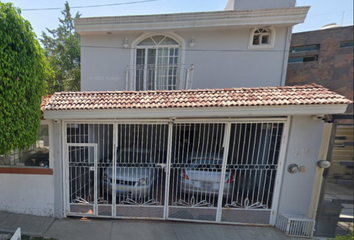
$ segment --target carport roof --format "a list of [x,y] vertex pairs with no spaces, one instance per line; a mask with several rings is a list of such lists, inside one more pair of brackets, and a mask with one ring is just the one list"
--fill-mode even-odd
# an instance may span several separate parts
[[40,107],[42,112],[43,112],[44,109],[52,95],[47,95],[49,96],[43,96],[42,98]]
[[347,99],[343,96],[329,90],[320,85],[312,84],[314,85],[273,87],[239,88],[217,89],[209,89],[162,91],[101,91],[79,92],[60,92],[53,94],[44,107],[44,111],[63,110],[74,110],[129,109],[189,108],[223,107],[254,106],[315,105],[349,104],[353,102]]

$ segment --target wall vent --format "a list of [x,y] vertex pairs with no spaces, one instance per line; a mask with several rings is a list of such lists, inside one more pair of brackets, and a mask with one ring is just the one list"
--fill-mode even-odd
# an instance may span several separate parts
[[276,227],[282,231],[288,236],[299,237],[312,237],[313,235],[315,220],[314,220],[302,215],[296,215],[280,214],[277,221]]

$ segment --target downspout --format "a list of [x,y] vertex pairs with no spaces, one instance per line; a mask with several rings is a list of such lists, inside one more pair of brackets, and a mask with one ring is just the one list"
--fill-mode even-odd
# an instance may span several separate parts
[[283,56],[283,62],[282,71],[281,75],[280,86],[285,86],[286,82],[286,77],[288,61],[290,45],[291,43],[292,25],[291,27],[287,27],[287,33],[285,41],[285,46]]

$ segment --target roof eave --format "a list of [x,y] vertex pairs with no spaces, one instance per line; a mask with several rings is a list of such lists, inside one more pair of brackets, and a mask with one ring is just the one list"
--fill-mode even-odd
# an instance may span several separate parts
[[209,28],[218,27],[249,27],[262,25],[279,25],[290,26],[304,22],[308,11],[310,7],[295,7],[291,8],[267,9],[259,10],[237,11],[200,12],[192,13],[168,14],[133,16],[105,17],[83,18],[75,19],[75,29],[77,33],[82,34],[97,33],[110,31],[111,32],[121,32],[143,30],[148,31],[159,30]]
[[178,118],[209,117],[228,117],[273,116],[311,115],[336,114],[340,114],[345,112],[348,105],[346,104],[333,104],[329,105],[293,105],[271,106],[256,106],[234,107],[214,107],[192,108],[167,108],[145,109],[113,109],[91,110],[44,110],[44,119],[112,119],[135,118],[169,118],[173,117]]

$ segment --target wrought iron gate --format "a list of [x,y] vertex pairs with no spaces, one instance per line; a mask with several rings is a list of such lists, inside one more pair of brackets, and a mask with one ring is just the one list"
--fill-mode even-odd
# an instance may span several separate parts
[[166,180],[165,169],[167,164],[168,128],[168,124],[118,124],[117,129],[117,158],[115,179],[116,207],[116,217],[129,217],[152,218],[164,218],[164,211],[165,199],[164,192]]
[[68,144],[68,156],[69,180],[68,184],[69,194],[69,209],[70,213],[80,215],[90,215],[94,216],[96,214],[97,198],[96,199],[97,190],[95,186],[97,186],[97,153],[96,144],[75,144],[77,145]]
[[231,222],[269,224],[273,202],[276,176],[284,126],[284,121],[257,121],[250,122],[217,123],[193,123],[189,122],[171,123],[118,123],[102,124],[66,123],[66,133],[68,157],[68,179],[67,188],[68,198],[67,211],[68,215],[85,215],[106,217],[175,219],[192,221]]

